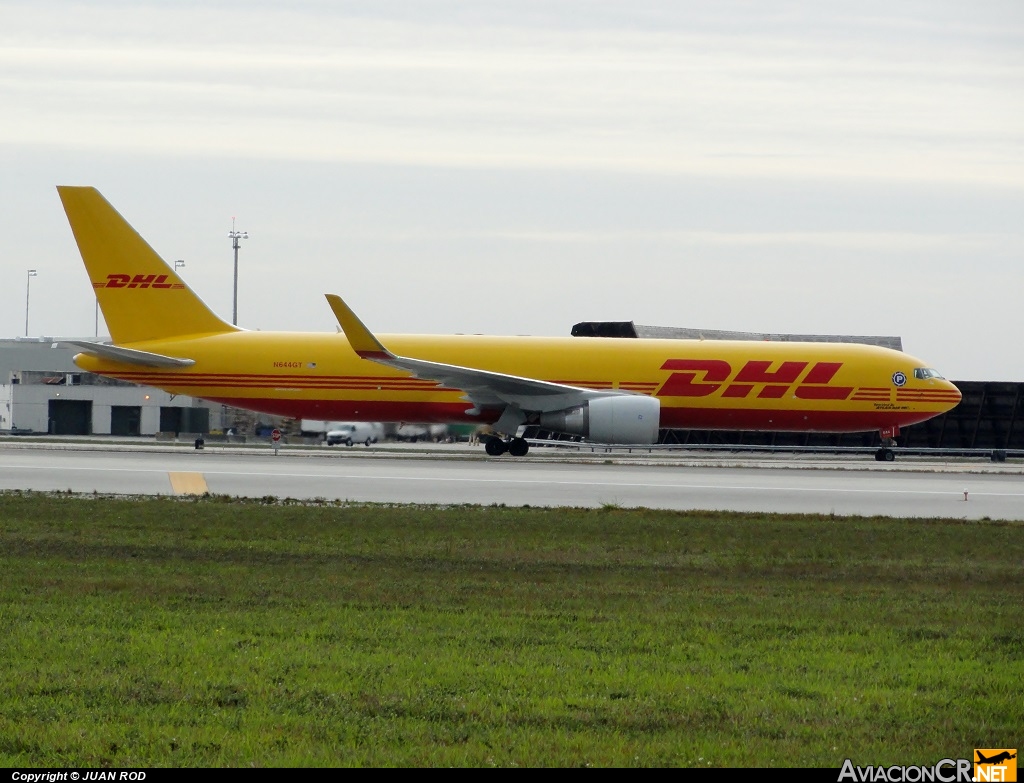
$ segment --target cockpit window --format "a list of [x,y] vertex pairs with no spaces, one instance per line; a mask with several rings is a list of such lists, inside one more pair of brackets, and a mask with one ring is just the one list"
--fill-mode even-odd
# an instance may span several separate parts
[[943,376],[936,370],[929,368],[917,368],[914,372],[915,378],[920,380],[937,379],[943,379]]

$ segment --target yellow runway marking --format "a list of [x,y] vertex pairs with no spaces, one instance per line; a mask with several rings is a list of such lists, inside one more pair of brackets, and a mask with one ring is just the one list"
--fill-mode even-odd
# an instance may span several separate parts
[[201,495],[209,492],[207,483],[202,473],[188,472],[169,472],[168,474],[173,492],[179,495]]

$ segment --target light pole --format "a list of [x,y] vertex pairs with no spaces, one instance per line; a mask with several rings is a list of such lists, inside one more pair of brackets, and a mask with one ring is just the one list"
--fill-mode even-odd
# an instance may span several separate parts
[[26,307],[25,330],[25,336],[28,337],[29,333],[29,315],[30,293],[30,286],[31,278],[37,276],[37,271],[34,269],[27,270],[26,295]]
[[237,326],[237,302],[238,280],[238,255],[241,239],[248,239],[247,232],[235,230],[235,219],[233,216],[232,221],[232,229],[229,233],[229,236],[232,240],[232,245],[234,252],[234,273],[233,296],[233,317],[232,324]]

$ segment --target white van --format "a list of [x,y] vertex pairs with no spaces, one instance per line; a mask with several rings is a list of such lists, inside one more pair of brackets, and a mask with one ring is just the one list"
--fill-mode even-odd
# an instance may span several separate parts
[[354,422],[331,422],[326,433],[326,443],[330,446],[342,444],[351,446],[355,443],[362,443],[368,447],[373,443],[378,442],[383,433],[383,425],[376,423]]

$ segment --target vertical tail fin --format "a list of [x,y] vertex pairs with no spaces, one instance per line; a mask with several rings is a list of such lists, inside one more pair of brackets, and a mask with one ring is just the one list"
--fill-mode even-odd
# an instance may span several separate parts
[[215,315],[105,199],[94,187],[58,186],[58,191],[81,254],[114,343],[121,344],[191,335],[237,331],[237,327],[228,324]]

